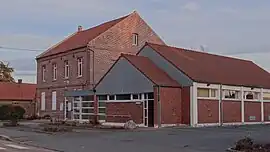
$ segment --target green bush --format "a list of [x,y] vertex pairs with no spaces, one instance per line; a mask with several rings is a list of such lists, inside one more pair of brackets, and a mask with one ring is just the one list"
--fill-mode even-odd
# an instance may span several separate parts
[[14,120],[12,121],[16,120],[23,119],[23,117],[25,113],[25,112],[24,108],[23,108],[19,106],[7,105],[4,105],[0,106],[0,120]]

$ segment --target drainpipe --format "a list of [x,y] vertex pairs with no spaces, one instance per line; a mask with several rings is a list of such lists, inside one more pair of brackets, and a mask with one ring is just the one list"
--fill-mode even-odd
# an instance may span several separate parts
[[158,123],[158,128],[162,127],[161,126],[161,110],[160,95],[160,86],[157,86],[157,109]]
[[223,97],[222,90],[222,84],[220,84],[219,93],[219,122],[220,126],[223,126],[223,108],[222,95]]
[[[92,83],[94,89],[95,86],[95,78],[94,77],[95,65],[94,58],[95,60],[94,56],[95,58],[95,52],[91,49],[90,48],[87,44],[87,51],[90,51],[90,58],[89,59],[91,58],[91,51],[93,55],[92,56],[92,64],[93,62],[92,69]],[[91,60],[89,60],[89,67],[90,69],[91,67]],[[91,75],[91,69],[90,71],[90,75],[89,76]],[[91,84],[90,81],[89,83]]]

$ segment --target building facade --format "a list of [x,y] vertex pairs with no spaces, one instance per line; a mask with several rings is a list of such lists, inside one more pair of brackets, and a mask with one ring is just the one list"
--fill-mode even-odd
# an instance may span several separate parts
[[[116,125],[122,125],[129,120],[133,120],[140,126],[156,127],[180,125],[200,126],[213,125],[255,124],[270,122],[270,74],[252,62],[250,61],[211,54],[156,44],[147,43],[136,55],[130,55],[122,54],[114,64],[97,84],[92,92],[86,90],[70,92],[67,96],[75,96],[80,99],[76,101],[79,105],[85,102],[81,97],[92,96],[93,114],[98,114],[103,122]],[[78,112],[73,120],[82,121],[87,121],[84,116],[83,108],[87,108],[87,106],[77,107]]]
[[35,115],[36,111],[36,100],[35,102],[36,96],[36,84],[32,84],[22,83],[22,79],[21,81],[20,79],[18,83],[10,82],[0,82],[0,106],[3,105],[14,105],[19,106],[25,109],[25,113],[24,117],[30,117]]
[[49,115],[61,119],[70,119],[73,117],[72,112],[74,105],[71,97],[64,97],[64,93],[68,91],[79,90],[91,90],[95,85],[122,53],[136,54],[139,49],[143,46],[145,42],[152,42],[160,44],[165,44],[160,38],[147,24],[138,14],[136,11],[126,16],[104,23],[92,28],[85,30],[80,26],[78,27],[78,31],[68,37],[61,42],[50,48],[36,58],[37,62],[37,90],[38,112],[40,116]]

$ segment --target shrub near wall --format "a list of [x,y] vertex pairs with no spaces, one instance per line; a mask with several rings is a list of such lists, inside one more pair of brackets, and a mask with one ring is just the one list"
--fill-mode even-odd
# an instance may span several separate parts
[[24,108],[23,108],[19,106],[6,105],[2,105],[1,107],[0,105],[0,120],[12,120],[17,119],[15,120],[23,119],[23,117],[25,113],[25,112]]

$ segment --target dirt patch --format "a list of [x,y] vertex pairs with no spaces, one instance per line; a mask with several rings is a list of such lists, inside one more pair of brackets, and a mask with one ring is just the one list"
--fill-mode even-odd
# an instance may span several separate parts
[[250,152],[270,152],[270,143],[266,144],[255,143],[254,140],[248,137],[246,137],[246,138],[238,140],[235,145],[235,147],[231,148],[231,151]]

